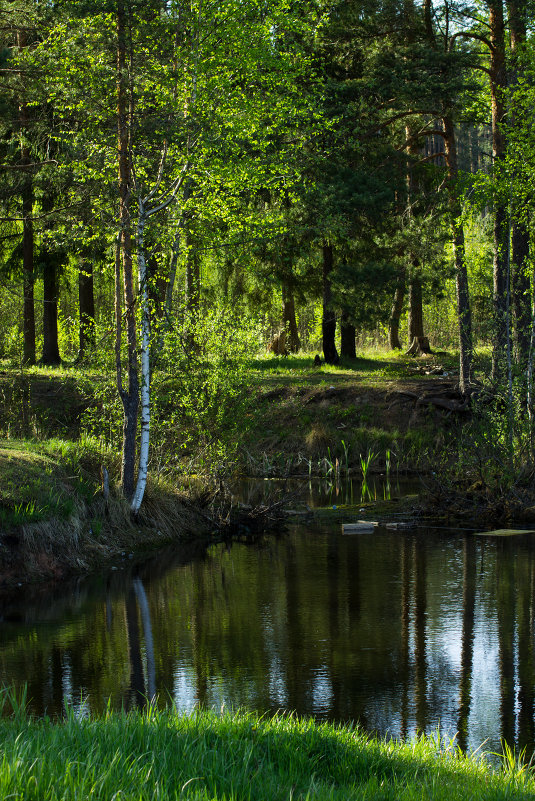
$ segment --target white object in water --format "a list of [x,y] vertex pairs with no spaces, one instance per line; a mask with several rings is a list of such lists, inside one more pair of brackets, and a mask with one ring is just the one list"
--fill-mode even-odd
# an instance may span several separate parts
[[377,522],[365,521],[361,521],[353,523],[342,524],[342,534],[368,533],[372,533],[378,524]]

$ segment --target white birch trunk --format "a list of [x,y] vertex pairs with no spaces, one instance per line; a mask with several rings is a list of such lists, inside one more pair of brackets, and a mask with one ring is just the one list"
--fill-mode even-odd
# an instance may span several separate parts
[[137,252],[141,313],[141,425],[139,463],[136,488],[131,503],[131,509],[134,514],[138,513],[144,494],[147,482],[150,434],[150,316],[148,286],[147,263],[144,248],[144,231],[148,216],[144,201],[140,197],[139,204],[139,215],[137,231]]
[[[138,209],[139,207],[136,237],[141,323],[141,427],[138,471],[136,487],[131,502],[131,511],[136,515],[140,508],[147,483],[150,435],[150,315],[147,261],[144,244],[144,236],[145,228],[150,217],[169,206],[176,198],[176,194],[182,185],[189,163],[184,164],[181,173],[159,199],[154,200],[162,182],[168,145],[164,144],[157,180],[154,187],[144,199],[139,193]],[[136,186],[135,173],[134,171],[134,185]]]

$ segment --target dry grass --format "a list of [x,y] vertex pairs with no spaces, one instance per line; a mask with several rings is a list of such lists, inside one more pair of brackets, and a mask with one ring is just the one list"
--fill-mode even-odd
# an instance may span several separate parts
[[328,449],[333,447],[334,439],[332,432],[327,429],[321,422],[313,424],[309,432],[306,436],[305,442],[307,453],[311,456],[325,455]]

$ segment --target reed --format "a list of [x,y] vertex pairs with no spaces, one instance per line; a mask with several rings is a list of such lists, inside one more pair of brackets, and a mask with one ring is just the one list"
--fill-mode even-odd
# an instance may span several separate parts
[[363,482],[367,482],[369,472],[372,462],[376,459],[376,454],[371,451],[369,448],[365,456],[360,455],[360,462],[363,480]]

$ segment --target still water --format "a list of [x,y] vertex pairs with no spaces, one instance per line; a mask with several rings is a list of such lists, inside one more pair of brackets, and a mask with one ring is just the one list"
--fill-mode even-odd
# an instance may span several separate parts
[[112,707],[131,707],[156,693],[161,705],[173,701],[181,711],[199,704],[272,710],[285,709],[322,719],[359,721],[364,728],[393,736],[409,736],[418,731],[456,734],[462,747],[499,749],[501,738],[532,750],[534,741],[534,701],[535,535],[501,540],[443,531],[392,532],[380,529],[372,534],[344,536],[338,526],[295,526],[254,546],[240,543],[174,549],[136,568],[128,558],[104,575],[38,595],[22,588],[17,596],[0,600],[0,684],[27,688],[33,712],[61,715],[66,702],[83,712],[104,709],[110,699]]

